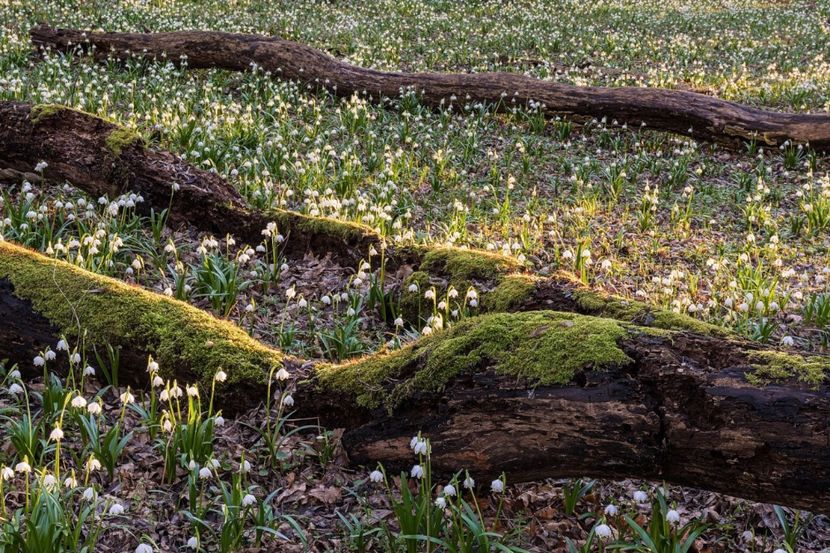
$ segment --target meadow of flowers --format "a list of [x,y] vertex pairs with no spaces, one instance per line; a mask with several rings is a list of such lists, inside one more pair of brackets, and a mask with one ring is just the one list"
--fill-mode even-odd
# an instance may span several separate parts
[[[505,254],[540,276],[570,270],[591,287],[659,306],[734,330],[749,339],[797,351],[824,352],[830,343],[830,159],[798,144],[772,149],[753,143],[738,151],[617,124],[612,118],[590,121],[546,120],[530,105],[503,114],[469,102],[456,112],[425,109],[413,94],[376,103],[364,95],[340,99],[279,80],[256,67],[242,74],[141,61],[103,63],[32,50],[27,30],[39,22],[70,28],[143,31],[202,29],[263,33],[304,42],[357,65],[381,69],[453,71],[511,71],[578,85],[644,85],[693,90],[770,109],[817,112],[830,110],[830,2],[729,0],[458,2],[404,0],[343,2],[236,0],[124,0],[113,2],[0,0],[0,100],[63,104],[126,124],[151,144],[225,177],[257,209],[277,207],[369,225],[390,242],[474,247]],[[91,350],[63,339],[32,360],[40,379],[22,381],[18,367],[2,364],[0,399],[0,551],[525,551],[819,551],[830,544],[830,523],[824,518],[689,490],[636,482],[560,481],[510,487],[509,474],[478,489],[463,467],[451,482],[432,481],[428,437],[413,437],[413,469],[405,476],[346,468],[333,431],[290,418],[295,399],[287,391],[285,370],[275,373],[260,409],[226,422],[210,390],[164,379],[149,358],[150,390],[132,390],[119,383],[117,350]],[[384,275],[383,252],[367,251],[357,266],[342,266],[322,251],[292,258],[282,254],[280,228],[266,228],[260,244],[165,227],[166,212],[142,215],[140,195],[90,198],[72,187],[19,181],[0,184],[0,238],[194,304],[237,323],[263,342],[311,360],[341,361],[415,340],[477,313],[480,291],[406,286],[402,275]],[[389,289],[418,308],[418,324],[387,320],[373,305]],[[71,370],[60,378],[49,369],[60,364]]]

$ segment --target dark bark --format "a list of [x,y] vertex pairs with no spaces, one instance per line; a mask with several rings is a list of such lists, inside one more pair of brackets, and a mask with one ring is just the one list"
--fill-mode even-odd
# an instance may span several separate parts
[[321,51],[302,44],[264,36],[194,31],[159,33],[97,33],[40,26],[31,30],[32,43],[39,46],[67,52],[80,48],[100,59],[125,59],[135,56],[170,60],[177,63],[186,58],[188,67],[246,71],[254,64],[280,78],[295,80],[313,87],[324,87],[341,96],[366,93],[377,99],[381,97],[397,98],[402,90],[415,89],[424,104],[434,107],[483,102],[497,105],[502,110],[538,102],[547,115],[608,118],[637,127],[643,124],[651,128],[733,145],[754,139],[762,144],[776,146],[788,141],[807,143],[816,150],[830,151],[830,114],[795,114],[768,111],[688,91],[630,87],[611,88],[570,86],[511,73],[450,74],[385,72],[357,67],[338,60]]
[[380,461],[388,468],[407,470],[417,461],[409,448],[409,439],[420,431],[432,441],[434,470],[445,475],[466,468],[479,478],[495,478],[504,470],[511,481],[530,481],[553,477],[639,478],[666,481],[760,501],[782,504],[827,513],[830,507],[830,398],[826,384],[817,390],[791,382],[758,387],[746,382],[749,346],[727,340],[688,333],[675,333],[670,339],[644,334],[624,342],[623,348],[634,362],[608,371],[584,371],[567,386],[538,386],[488,371],[486,367],[454,379],[441,393],[416,395],[392,413],[355,409],[353,403],[339,395],[298,393],[304,413],[321,416],[324,424],[349,427],[342,440],[352,462],[371,466]]

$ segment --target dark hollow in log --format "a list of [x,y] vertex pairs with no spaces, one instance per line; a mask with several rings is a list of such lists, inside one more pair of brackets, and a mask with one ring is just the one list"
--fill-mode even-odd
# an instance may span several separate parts
[[[492,314],[466,320],[394,353],[373,355],[344,365],[318,365],[292,360],[248,337],[243,331],[186,304],[97,275],[9,243],[0,243],[0,338],[0,356],[27,368],[46,338],[52,345],[60,332],[77,336],[78,328],[91,329],[87,343],[108,341],[125,351],[122,373],[140,379],[146,375],[146,356],[152,353],[169,376],[208,385],[218,367],[225,368],[229,379],[216,389],[226,413],[252,407],[263,401],[265,375],[276,365],[285,364],[294,372],[298,415],[316,417],[326,426],[344,428],[343,444],[353,463],[408,469],[416,460],[408,446],[410,437],[420,431],[432,440],[434,467],[444,475],[466,467],[481,481],[505,471],[512,482],[577,475],[661,480],[819,512],[830,511],[830,396],[825,379],[808,386],[794,376],[760,387],[746,377],[766,364],[798,373],[809,362],[826,372],[829,359],[760,350],[756,344],[684,331],[657,331],[608,319],[549,311]],[[527,365],[536,365],[536,373],[526,373]]]
[[500,110],[535,104],[548,115],[607,118],[636,127],[643,125],[651,128],[733,145],[753,140],[773,147],[788,141],[807,144],[819,151],[830,151],[830,114],[797,114],[768,111],[688,91],[633,87],[608,88],[571,86],[511,73],[485,73],[463,74],[386,72],[362,68],[340,61],[321,51],[299,43],[256,35],[193,31],[158,33],[99,33],[39,26],[30,31],[34,45],[62,51],[85,50],[101,60],[110,58],[125,59],[135,56],[169,60],[177,63],[185,59],[189,67],[247,71],[254,64],[278,77],[325,88],[340,96],[367,93],[377,99],[381,97],[395,98],[410,88],[417,92],[421,102],[432,107],[478,103],[494,104]]

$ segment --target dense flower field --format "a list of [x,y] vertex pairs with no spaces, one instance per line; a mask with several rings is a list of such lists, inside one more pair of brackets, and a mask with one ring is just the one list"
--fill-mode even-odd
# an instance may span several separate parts
[[[424,243],[476,248],[503,253],[539,276],[569,270],[590,287],[649,303],[733,330],[749,339],[796,351],[824,352],[830,342],[830,159],[799,144],[770,149],[753,142],[740,151],[619,124],[611,118],[588,121],[547,120],[531,105],[496,114],[490,106],[466,103],[458,111],[425,109],[412,94],[379,102],[365,95],[340,99],[280,80],[254,66],[246,73],[188,69],[187,60],[108,62],[33,51],[27,31],[36,24],[114,31],[222,30],[273,35],[309,44],[357,65],[384,70],[477,72],[508,71],[584,86],[639,85],[690,90],[780,111],[830,112],[830,2],[816,1],[530,0],[525,2],[363,1],[359,2],[126,0],[115,2],[0,0],[0,100],[62,104],[117,121],[153,144],[226,178],[256,209],[281,208],[368,225],[394,244]],[[294,425],[287,419],[294,400],[281,386],[287,375],[277,374],[265,407],[227,425],[208,391],[163,379],[148,360],[154,389],[139,397],[117,384],[117,352],[88,356],[81,344],[61,342],[33,360],[44,380],[25,386],[13,367],[3,367],[3,439],[11,444],[0,453],[4,551],[23,551],[15,540],[42,531],[45,546],[25,551],[76,550],[102,551],[245,550],[489,550],[565,548],[564,537],[588,552],[639,539],[633,525],[659,521],[649,531],[670,541],[707,531],[697,542],[701,551],[820,551],[830,537],[826,518],[807,522],[800,514],[687,490],[668,490],[645,483],[552,482],[512,490],[502,477],[476,496],[465,472],[449,483],[430,482],[428,440],[413,438],[413,479],[422,493],[412,496],[406,483],[381,470],[361,475],[344,469],[333,431]],[[202,307],[235,322],[261,340],[304,358],[338,361],[402,345],[476,313],[484,289],[442,290],[408,283],[406,274],[384,275],[380,251],[367,251],[358,265],[345,268],[323,253],[294,259],[282,256],[280,228],[265,229],[260,244],[241,244],[232,236],[205,236],[186,226],[170,232],[163,213],[140,216],[141,196],[91,198],[72,188],[18,180],[0,185],[0,237]],[[418,324],[382,324],[372,299],[390,289],[418,309]],[[436,529],[435,542],[403,539],[413,513],[456,521]],[[75,371],[65,382],[47,373],[49,364],[61,355]],[[57,537],[37,525],[48,521],[65,533]]]

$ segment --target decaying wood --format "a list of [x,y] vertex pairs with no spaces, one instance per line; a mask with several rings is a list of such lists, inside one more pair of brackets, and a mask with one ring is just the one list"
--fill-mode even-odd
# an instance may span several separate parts
[[299,43],[256,35],[193,31],[158,33],[99,33],[39,26],[30,31],[34,45],[62,51],[85,50],[99,59],[125,59],[135,56],[169,60],[177,63],[185,59],[189,67],[245,71],[256,65],[277,77],[301,82],[313,87],[323,87],[340,96],[366,93],[377,99],[381,97],[395,98],[408,89],[416,91],[422,103],[434,107],[480,103],[494,104],[501,110],[535,104],[548,115],[607,118],[636,127],[643,126],[732,145],[751,140],[773,146],[786,142],[807,143],[816,150],[830,151],[830,114],[797,114],[768,111],[688,91],[632,87],[609,88],[572,86],[510,73],[397,73],[362,68],[338,60],[321,51]]
[[[758,345],[690,332],[653,332],[631,324],[617,343],[630,359],[596,370],[588,363],[564,385],[546,385],[497,370],[494,358],[481,357],[477,365],[453,375],[438,390],[415,390],[396,405],[372,408],[358,398],[370,384],[388,390],[425,368],[444,339],[462,342],[467,331],[452,329],[416,343],[411,350],[373,356],[342,366],[317,366],[288,358],[248,337],[231,323],[218,320],[189,305],[97,275],[9,243],[0,243],[0,356],[28,368],[34,353],[57,341],[58,333],[96,325],[96,315],[110,306],[131,305],[121,326],[132,330],[120,335],[107,324],[101,331],[124,352],[121,374],[144,378],[147,355],[154,354],[164,370],[181,381],[210,377],[224,360],[235,358],[239,366],[224,366],[229,380],[219,388],[223,409],[239,411],[263,401],[265,375],[276,365],[286,364],[296,377],[294,396],[300,415],[318,417],[325,426],[346,428],[342,442],[353,463],[372,465],[379,461],[391,468],[408,468],[414,461],[408,438],[420,431],[432,440],[434,469],[446,474],[466,467],[482,482],[504,470],[511,481],[578,475],[656,479],[821,512],[830,510],[830,396],[826,382],[814,388],[790,379],[759,387],[746,380],[758,353]],[[362,376],[371,363],[403,360],[394,375],[374,384],[357,379],[353,389],[332,388],[323,375],[346,370]],[[169,325],[186,329],[199,348],[180,347],[157,350]],[[554,312],[486,315],[471,321],[468,329],[492,316],[521,324],[524,318]],[[566,321],[540,325],[532,335],[540,339],[567,328]],[[69,293],[70,308],[49,299]],[[797,366],[800,357],[780,354]],[[86,338],[89,343],[102,338],[94,334]],[[582,321],[603,321],[585,316]]]

